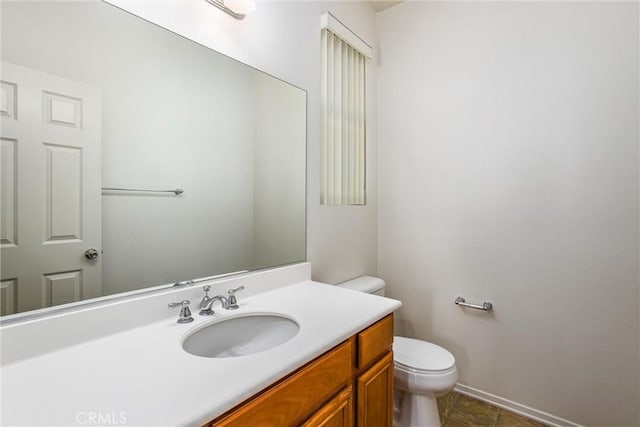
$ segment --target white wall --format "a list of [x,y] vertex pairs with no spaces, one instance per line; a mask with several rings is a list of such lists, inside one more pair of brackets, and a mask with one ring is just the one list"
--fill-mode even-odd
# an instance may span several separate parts
[[236,21],[202,0],[110,0],[110,2],[239,60],[307,90],[308,94],[307,135],[307,258],[313,263],[313,279],[333,283],[366,273],[375,275],[377,259],[377,205],[376,172],[377,168],[376,125],[376,71],[375,62],[370,63],[366,74],[368,95],[367,108],[367,206],[351,207],[319,206],[320,150],[319,144],[320,124],[320,15],[329,10],[371,45],[375,45],[375,12],[367,3],[359,1],[347,2],[305,1],[257,1],[257,10],[242,21]]
[[[638,64],[638,3],[610,2],[406,2],[378,14],[381,62],[378,72],[379,173],[379,273],[388,283],[389,294],[404,301],[398,321],[402,333],[436,342],[453,351],[459,365],[461,383],[578,423],[596,426],[639,425],[639,403],[638,146],[639,109]],[[459,294],[471,302],[492,301],[496,310],[490,314],[463,310],[452,303]]]

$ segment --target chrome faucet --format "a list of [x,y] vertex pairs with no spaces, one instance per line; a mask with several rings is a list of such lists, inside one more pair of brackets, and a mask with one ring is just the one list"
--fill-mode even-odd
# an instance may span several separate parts
[[245,289],[244,285],[234,289],[228,290],[229,297],[228,298],[228,306],[225,308],[229,310],[234,310],[239,308],[239,306],[237,303],[237,299],[235,295],[236,292],[244,290]]
[[211,297],[208,296],[208,292],[210,289],[209,285],[203,288],[205,291],[205,295],[202,300],[200,304],[201,311],[200,309],[199,315],[208,316],[215,314],[212,308],[213,304],[217,301],[221,301],[222,308],[228,309],[229,305],[229,302],[227,298],[221,295],[218,295]]
[[200,303],[200,308],[202,308],[211,298],[208,294],[211,288],[209,285],[207,285],[203,287],[203,292],[204,290],[205,294],[202,299]]
[[190,301],[188,300],[184,300],[180,302],[172,303],[168,304],[168,307],[171,308],[181,307],[180,313],[178,318],[177,323],[189,323],[194,320],[191,314],[190,307],[189,309]]
[[220,301],[222,308],[228,310],[234,310],[239,308],[235,294],[237,292],[245,289],[243,285],[237,288],[228,290],[229,297],[228,298],[224,296],[220,295],[209,297],[208,293],[211,288],[209,285],[203,287],[205,294],[200,303],[201,310],[198,314],[205,316],[213,315],[214,313],[212,306],[216,301]]

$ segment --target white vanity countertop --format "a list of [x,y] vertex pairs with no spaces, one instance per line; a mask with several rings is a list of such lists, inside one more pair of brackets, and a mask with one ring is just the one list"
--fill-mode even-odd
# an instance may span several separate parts
[[[378,320],[400,307],[399,301],[309,281],[288,286],[243,299],[239,293],[240,310],[228,311],[217,307],[214,319],[199,316],[194,308],[194,323],[176,324],[178,310],[171,318],[90,341],[11,364],[1,369],[2,403],[0,425],[80,425],[84,424],[190,426],[204,424]],[[277,347],[257,354],[232,358],[206,358],[190,355],[181,348],[182,339],[190,330],[213,320],[250,313],[272,313],[283,314],[296,320],[300,327],[299,333],[291,340]]]

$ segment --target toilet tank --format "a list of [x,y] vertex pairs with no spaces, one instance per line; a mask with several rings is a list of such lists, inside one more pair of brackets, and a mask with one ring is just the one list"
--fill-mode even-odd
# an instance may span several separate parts
[[369,276],[362,276],[339,284],[335,286],[343,287],[351,289],[362,292],[384,296],[385,290],[385,282],[380,278]]

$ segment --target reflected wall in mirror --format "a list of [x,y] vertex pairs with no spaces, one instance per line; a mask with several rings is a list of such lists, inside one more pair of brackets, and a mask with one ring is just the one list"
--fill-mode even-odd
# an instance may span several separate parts
[[[5,315],[208,276],[258,269],[305,260],[306,93],[302,90],[98,0],[80,2],[2,2],[1,91],[1,281],[0,306]],[[107,190],[102,188],[173,190],[180,187],[184,193]]]

